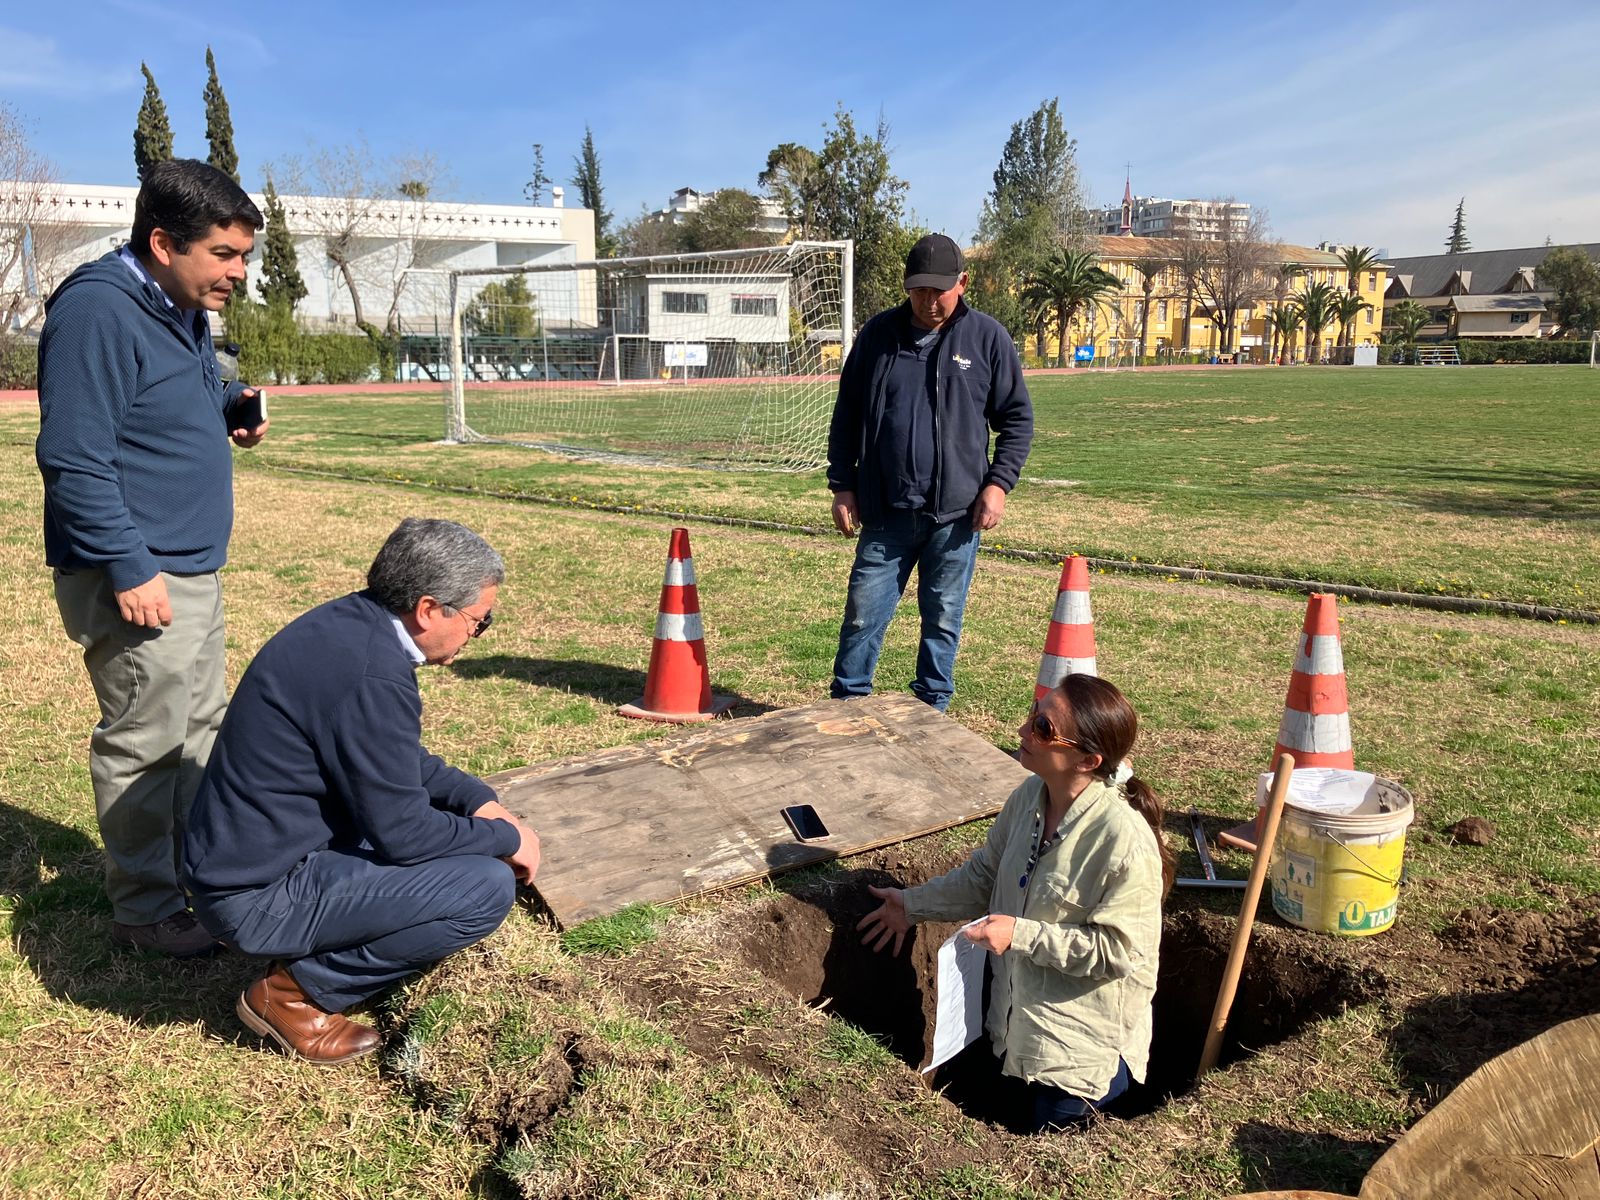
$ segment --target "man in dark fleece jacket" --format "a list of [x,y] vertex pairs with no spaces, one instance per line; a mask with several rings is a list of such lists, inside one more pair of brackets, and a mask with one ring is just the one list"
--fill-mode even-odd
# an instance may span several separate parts
[[421,702],[414,669],[422,663],[449,663],[489,625],[504,570],[500,556],[472,531],[451,522],[410,518],[393,532],[370,567],[367,590],[323,604],[295,620],[265,644],[238,685],[191,813],[184,846],[184,876],[204,925],[240,952],[276,960],[239,998],[236,1011],[246,1026],[315,1064],[339,1063],[376,1049],[378,1035],[341,1012],[405,976],[485,937],[500,925],[514,900],[515,878],[531,881],[538,865],[539,839],[499,804],[487,783],[445,764],[420,744]]
[[225,707],[223,615],[219,579],[233,522],[229,439],[253,447],[266,433],[252,390],[221,380],[207,320],[245,280],[245,260],[263,223],[257,207],[229,176],[201,162],[179,159],[151,167],[140,186],[129,245],[75,271],[50,298],[40,346],[38,463],[44,479],[44,545],[65,630],[82,648],[102,716],[90,743],[90,764],[99,824],[107,855],[106,884],[113,911],[114,940],[184,958],[216,949],[214,941],[194,920],[176,878],[177,840]]
[[951,238],[934,233],[916,242],[905,264],[906,303],[873,317],[861,330],[843,368],[829,435],[828,470],[835,525],[846,536],[861,525],[831,686],[833,698],[869,695],[882,640],[914,566],[917,570],[921,639],[911,691],[942,712],[953,694],[953,669],[981,531],[997,527],[1031,445],[1032,409],[1012,339],[997,321],[968,307],[962,299],[967,281],[961,250]]

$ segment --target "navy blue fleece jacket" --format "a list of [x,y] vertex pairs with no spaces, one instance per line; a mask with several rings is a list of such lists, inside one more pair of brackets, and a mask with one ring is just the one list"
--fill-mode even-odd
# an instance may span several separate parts
[[302,615],[270,639],[249,666],[232,698],[189,817],[184,844],[184,880],[196,893],[215,896],[262,887],[286,875],[314,850],[369,847],[383,860],[401,866],[464,853],[508,857],[520,847],[520,832],[507,821],[475,818],[471,814],[496,794],[484,781],[447,765],[420,744],[422,704],[413,669],[388,612],[364,591],[328,602]]
[[35,454],[45,483],[44,538],[47,564],[64,569],[103,568],[115,590],[126,590],[153,579],[159,571],[197,575],[223,566],[233,519],[230,448],[226,410],[243,388],[220,381],[212,340],[203,316],[170,308],[157,288],[140,280],[114,252],[77,269],[49,299],[39,352],[40,429]]
[[[970,509],[982,487],[995,483],[1009,493],[1018,480],[1031,444],[1033,425],[1032,408],[1013,341],[999,322],[959,301],[933,352],[936,386],[933,410],[935,456],[933,494],[928,503],[937,520],[946,523]],[[902,331],[912,320],[909,302],[874,316],[862,328],[843,367],[829,434],[827,478],[831,491],[854,491],[863,525],[880,524],[886,514],[885,481],[879,475],[877,440],[883,423],[888,379]],[[995,433],[992,459],[989,452],[990,429]]]

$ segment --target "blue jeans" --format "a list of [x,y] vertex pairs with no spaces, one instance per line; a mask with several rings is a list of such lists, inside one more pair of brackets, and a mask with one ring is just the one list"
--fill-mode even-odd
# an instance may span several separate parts
[[284,878],[262,888],[218,898],[196,893],[192,905],[205,927],[245,955],[284,960],[301,988],[325,1011],[340,1012],[397,981],[479,941],[500,926],[515,899],[515,883],[512,868],[497,859],[478,855],[449,856],[405,867],[380,861],[369,849],[313,851]]
[[1131,1081],[1126,1062],[1119,1060],[1118,1070],[1104,1096],[1092,1101],[1055,1087],[1038,1082],[1028,1083],[1028,1093],[1032,1101],[1031,1122],[1027,1131],[1035,1133],[1058,1129],[1065,1129],[1087,1125],[1099,1109],[1125,1092]]
[[887,627],[906,587],[913,565],[917,570],[921,638],[911,691],[920,699],[943,712],[953,694],[953,669],[959,643],[967,594],[976,560],[980,537],[966,513],[942,525],[926,514],[891,509],[881,524],[861,529],[850,579],[831,691],[833,699],[871,695],[873,675]]

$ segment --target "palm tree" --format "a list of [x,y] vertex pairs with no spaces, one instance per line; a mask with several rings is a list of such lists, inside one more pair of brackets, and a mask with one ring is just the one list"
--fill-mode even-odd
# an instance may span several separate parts
[[1308,364],[1318,361],[1322,331],[1334,320],[1338,293],[1330,283],[1316,282],[1307,285],[1296,297],[1300,312],[1300,318],[1306,332],[1306,360]]
[[1104,294],[1122,288],[1122,281],[1095,264],[1095,256],[1090,252],[1075,252],[1065,247],[1058,247],[1025,278],[1022,298],[1040,317],[1053,316],[1058,340],[1056,366],[1067,366],[1066,351],[1070,324],[1079,312],[1099,304]]
[[1291,358],[1294,337],[1301,323],[1301,314],[1295,303],[1287,301],[1279,304],[1267,317],[1267,323],[1273,334],[1274,358],[1282,365],[1286,359]]
[[1335,299],[1333,306],[1334,314],[1341,324],[1340,346],[1347,351],[1344,361],[1353,361],[1353,354],[1348,353],[1353,345],[1354,325],[1361,312],[1372,309],[1372,305],[1360,297],[1358,293],[1352,291],[1341,294]]
[[1348,273],[1348,291],[1353,294],[1359,292],[1359,277],[1361,273],[1369,270],[1376,265],[1380,260],[1371,247],[1347,246],[1337,254],[1343,267]]
[[[1281,262],[1276,265],[1274,272],[1274,310],[1280,310],[1284,307],[1289,289],[1304,269],[1300,264],[1292,262]],[[1292,330],[1288,339],[1288,345],[1292,345]],[[1278,331],[1277,325],[1271,325],[1275,335]],[[1273,358],[1283,357],[1278,353],[1274,353]]]
[[1408,346],[1414,344],[1417,334],[1421,328],[1433,320],[1433,313],[1413,300],[1407,299],[1386,310],[1386,320],[1398,334],[1401,342]]
[[1164,261],[1148,257],[1141,257],[1132,264],[1142,278],[1143,303],[1140,322],[1139,345],[1139,357],[1142,362],[1147,355],[1148,337],[1148,329],[1153,292],[1158,278],[1165,268]]

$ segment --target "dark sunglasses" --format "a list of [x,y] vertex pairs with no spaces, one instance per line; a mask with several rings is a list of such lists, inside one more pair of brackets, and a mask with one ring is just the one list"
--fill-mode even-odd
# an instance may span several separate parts
[[1050,720],[1039,713],[1036,702],[1031,711],[1030,727],[1035,740],[1046,745],[1061,745],[1081,749],[1081,742],[1059,736]]
[[[479,638],[493,623],[494,616],[492,608],[475,622],[470,629],[469,638]],[[458,615],[468,616],[471,621],[470,615],[458,609]]]

